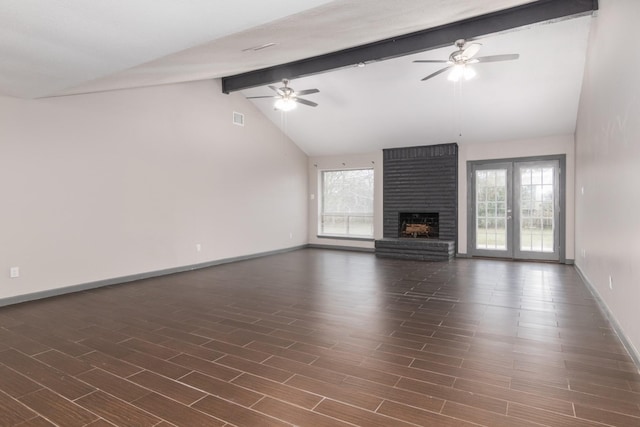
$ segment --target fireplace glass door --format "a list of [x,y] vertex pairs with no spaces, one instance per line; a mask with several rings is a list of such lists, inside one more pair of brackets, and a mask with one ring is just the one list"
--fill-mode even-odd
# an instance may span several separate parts
[[540,260],[559,260],[559,162],[555,160],[540,161],[504,162],[474,164],[472,168],[472,199],[471,208],[472,220],[471,255]]

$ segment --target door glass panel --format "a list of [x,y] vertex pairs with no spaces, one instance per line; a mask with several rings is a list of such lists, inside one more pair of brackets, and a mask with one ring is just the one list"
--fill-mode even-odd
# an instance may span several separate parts
[[555,247],[554,237],[555,223],[555,215],[554,204],[555,196],[554,192],[555,176],[553,167],[529,167],[520,169],[520,250],[527,252],[553,252]]
[[507,190],[507,171],[502,169],[494,170],[477,170],[475,174],[476,202],[475,211],[476,241],[476,249],[501,250],[507,250],[507,202],[506,198]]

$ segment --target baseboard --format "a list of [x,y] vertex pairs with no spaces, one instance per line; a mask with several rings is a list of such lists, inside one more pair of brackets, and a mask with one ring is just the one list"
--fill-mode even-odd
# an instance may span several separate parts
[[321,244],[309,244],[305,247],[311,248],[320,249],[340,250],[349,251],[363,252],[372,253],[376,252],[374,248],[367,248],[352,246],[331,245]]
[[[456,253],[455,257],[458,258],[469,258],[467,259],[476,258],[484,258],[482,257],[475,257],[469,254],[465,253]],[[572,265],[574,265],[574,260],[572,259],[565,259],[558,262],[561,264]],[[526,260],[513,260],[516,261],[528,261]],[[539,261],[542,262],[550,262],[548,261]],[[510,258],[504,258],[505,260]],[[536,262],[535,260],[532,261]]]
[[583,281],[587,286],[598,304],[613,327],[616,334],[632,359],[639,373],[640,373],[640,353],[626,335],[615,317],[602,298],[594,285],[589,280],[579,267],[578,265],[573,265]]
[[118,277],[53,289],[9,297],[0,299],[0,307],[57,296],[94,289],[106,286],[126,283],[144,279],[168,275],[210,267],[218,265],[241,261],[294,251],[309,247],[306,244],[293,247],[222,259],[172,268],[153,271]]

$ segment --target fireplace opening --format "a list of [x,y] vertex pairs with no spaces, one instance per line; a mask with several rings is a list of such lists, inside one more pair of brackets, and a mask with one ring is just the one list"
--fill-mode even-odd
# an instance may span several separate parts
[[399,213],[399,237],[406,238],[416,238],[439,239],[439,213]]

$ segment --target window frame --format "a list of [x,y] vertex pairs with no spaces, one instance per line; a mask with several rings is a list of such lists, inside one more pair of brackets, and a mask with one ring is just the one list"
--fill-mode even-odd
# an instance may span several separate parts
[[[375,230],[374,227],[375,205],[375,167],[354,167],[352,168],[334,168],[318,170],[318,204],[317,227],[317,237],[321,238],[341,240],[374,241]],[[371,191],[372,206],[370,215],[371,221],[371,235],[349,234],[336,234],[324,233],[322,232],[323,224],[325,199],[324,192],[325,173],[336,172],[344,172],[347,171],[371,171],[371,176],[373,180]]]

